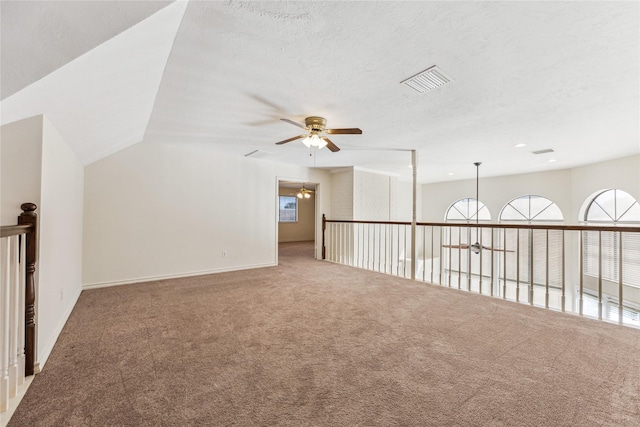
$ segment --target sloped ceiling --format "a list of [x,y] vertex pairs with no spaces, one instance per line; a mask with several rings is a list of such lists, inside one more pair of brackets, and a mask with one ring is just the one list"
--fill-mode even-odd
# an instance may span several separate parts
[[0,41],[1,60],[0,64],[1,98],[6,98],[47,75],[69,62],[122,32],[171,3],[171,1],[46,1],[1,1],[0,6],[2,37]]
[[[325,168],[356,166],[410,177],[408,149],[418,149],[418,177],[423,183],[475,177],[474,161],[483,161],[483,177],[564,168],[640,153],[640,57],[639,4],[635,2],[307,2],[276,1],[254,2],[140,2],[46,2],[50,12],[43,16],[36,1],[8,7],[2,1],[2,124],[35,114],[47,114],[86,164],[134,143],[212,144],[241,156],[257,149],[266,152],[267,159]],[[324,116],[330,127],[361,127],[364,135],[336,135],[331,139],[343,149],[338,154],[323,150],[311,153],[298,141],[275,147],[274,142],[300,134],[299,129],[278,119],[287,118],[301,122],[309,115]],[[419,94],[399,82],[435,64],[455,80],[429,93]],[[16,61],[21,37],[59,61],[43,67],[36,59]],[[88,22],[102,15],[109,21],[93,30]],[[24,81],[14,77],[26,69],[35,70]],[[534,155],[530,152],[553,147],[554,154]],[[13,21],[30,23],[28,32]]]
[[75,59],[13,95],[2,100],[2,124],[45,113],[85,165],[142,140],[172,46],[186,3],[175,3]]

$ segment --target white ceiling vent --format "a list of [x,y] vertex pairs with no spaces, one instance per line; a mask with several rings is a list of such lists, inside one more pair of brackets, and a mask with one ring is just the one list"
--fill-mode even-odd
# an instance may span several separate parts
[[554,150],[550,148],[548,149],[544,149],[530,152],[533,153],[531,154],[537,155],[549,153],[553,153],[554,151]]
[[427,92],[453,81],[453,79],[445,74],[445,73],[435,65],[401,82],[421,93]]

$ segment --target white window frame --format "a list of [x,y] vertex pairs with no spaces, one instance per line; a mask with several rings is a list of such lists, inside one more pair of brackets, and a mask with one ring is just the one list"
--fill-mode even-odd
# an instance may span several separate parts
[[[279,223],[298,223],[298,199],[294,196],[285,196],[279,195]],[[294,211],[294,219],[286,219],[288,218],[283,219],[283,211]],[[294,209],[283,207],[283,201],[285,205],[293,202],[295,205]]]

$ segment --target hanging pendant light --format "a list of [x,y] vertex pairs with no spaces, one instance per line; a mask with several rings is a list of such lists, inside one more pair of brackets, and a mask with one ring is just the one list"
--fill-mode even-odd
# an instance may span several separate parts
[[475,212],[476,220],[476,242],[470,246],[470,249],[473,253],[478,254],[480,253],[482,248],[479,242],[479,167],[481,164],[481,162],[475,162],[474,164],[477,170],[476,183],[476,214]]

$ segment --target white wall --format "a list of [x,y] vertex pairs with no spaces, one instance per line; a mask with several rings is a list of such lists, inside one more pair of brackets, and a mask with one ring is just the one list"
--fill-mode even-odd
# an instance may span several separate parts
[[83,207],[83,168],[73,152],[52,124],[44,116],[37,116],[2,126],[2,212],[3,224],[15,224],[20,211],[19,207],[22,202],[28,201],[38,204],[39,235],[38,262],[36,268],[36,325],[37,329],[36,370],[43,366],[81,291]]
[[1,184],[0,198],[2,202],[1,225],[15,225],[21,212],[20,205],[25,202],[32,202],[40,207],[43,119],[40,115],[4,125],[0,128],[1,174]]
[[[413,202],[413,183],[411,182],[399,181],[398,179],[392,178],[390,187],[391,189],[389,202],[391,207],[390,212],[390,221],[402,221],[406,222],[412,220]],[[417,214],[416,218],[419,219],[421,211],[421,197],[420,186],[418,185],[416,193],[416,210]]]
[[[529,194],[543,196],[556,203],[562,211],[567,225],[577,223],[581,206],[588,197],[597,191],[609,188],[619,188],[629,193],[640,201],[640,155],[637,155],[576,168],[498,177],[482,178],[482,168],[480,172],[480,199],[490,210],[492,222],[497,222],[498,216],[504,205],[516,197]],[[421,220],[442,222],[446,211],[451,204],[460,199],[468,197],[475,198],[476,188],[476,179],[422,185],[422,213]]]
[[[346,220],[395,221],[412,221],[412,183],[399,181],[398,177],[356,167],[337,170],[332,172],[332,210],[329,219]],[[421,207],[419,203],[417,206],[418,212]],[[418,193],[418,199],[422,196]]]
[[391,215],[390,192],[391,176],[355,169],[354,171],[353,190],[353,219],[357,220],[388,221]]
[[[491,215],[491,221],[496,223],[501,210],[505,204],[519,196],[531,194],[545,197],[556,203],[562,210],[566,223],[576,223],[571,220],[572,205],[571,172],[567,170],[554,171],[499,177],[482,178],[480,174],[479,187],[479,198],[487,207]],[[430,184],[423,184],[422,189],[422,221],[443,222],[445,214],[450,205],[459,199],[476,197],[476,179]]]
[[330,215],[327,215],[328,219],[341,220],[350,220],[354,219],[354,172],[352,168],[331,172],[331,208]]
[[[88,287],[274,265],[277,261],[277,180],[318,182],[318,215],[330,211],[330,181],[329,172],[245,157],[224,152],[206,144],[168,144],[145,142],[137,144],[90,165],[85,169],[84,254],[83,284]],[[321,231],[321,220],[316,218],[317,233]]]
[[574,211],[576,218],[580,209],[585,201],[597,191],[613,188],[619,189],[631,194],[634,198],[640,202],[640,155],[636,155],[599,163],[577,168],[571,169],[573,195],[572,206],[578,209]]
[[40,230],[38,302],[38,361],[44,362],[48,357],[81,292],[82,268],[83,202],[84,169],[75,154],[55,128],[45,117],[43,121],[42,169],[40,221]]
[[[310,241],[315,240],[315,218],[316,214],[315,203],[315,191],[309,199],[297,199],[298,209],[298,222],[278,222],[278,242],[285,242]],[[281,187],[279,190],[279,195],[284,196],[289,196],[296,189]]]

